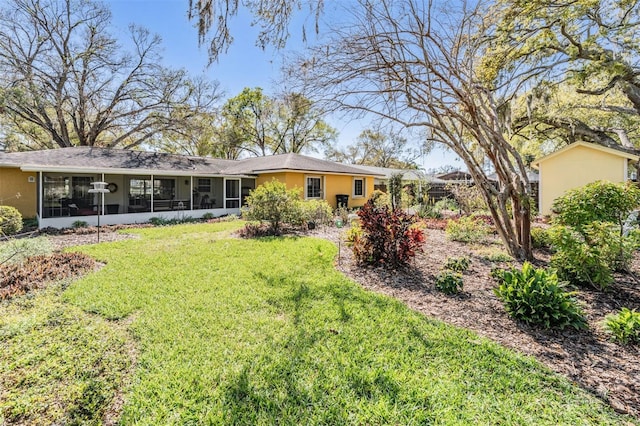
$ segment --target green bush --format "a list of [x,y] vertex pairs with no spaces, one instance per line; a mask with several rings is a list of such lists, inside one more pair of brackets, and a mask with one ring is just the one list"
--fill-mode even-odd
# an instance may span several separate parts
[[434,208],[441,211],[444,210],[449,210],[453,211],[455,210],[459,210],[459,206],[458,205],[454,199],[446,198],[442,198],[434,204]]
[[417,209],[417,215],[421,218],[430,218],[437,219],[442,217],[441,209],[437,208],[434,204],[428,203],[420,204]]
[[633,233],[628,236],[621,236],[614,224],[603,222],[595,222],[583,227],[583,233],[578,232],[575,228],[564,226],[554,226],[548,231],[555,252],[551,259],[551,263],[558,271],[560,277],[573,283],[582,285],[587,284],[599,289],[604,289],[613,282],[613,271],[626,269],[629,265],[634,251],[638,248],[638,240],[637,233]]
[[246,199],[247,206],[243,211],[243,216],[248,220],[255,220],[269,223],[272,233],[277,236],[280,232],[281,224],[294,222],[302,220],[298,204],[300,197],[300,189],[294,189],[288,190],[285,184],[273,179],[272,181],[266,182],[250,192],[250,194]]
[[447,223],[445,232],[448,239],[461,242],[470,243],[479,243],[485,241],[490,233],[490,228],[482,219],[475,219],[468,216],[464,216],[456,220],[449,220]]
[[327,225],[331,223],[333,218],[333,212],[331,206],[324,200],[299,200],[297,203],[297,211],[294,216],[292,223],[298,225],[311,222],[315,222],[317,224]]
[[531,227],[530,231],[532,247],[538,249],[547,249],[545,250],[551,249],[551,239],[549,234],[546,229],[537,227]]
[[10,206],[0,206],[0,235],[4,235],[6,236],[15,234],[22,230],[23,225],[21,213],[15,208]]
[[364,233],[363,229],[362,228],[359,224],[351,224],[350,228],[346,231],[346,235],[345,237],[347,244],[351,245],[355,242],[363,237]]
[[619,226],[621,233],[623,224],[631,211],[640,206],[640,189],[631,183],[626,184],[598,181],[569,191],[554,201],[552,208],[554,214],[553,223],[574,227],[581,233],[584,227],[594,222],[610,222]]
[[443,268],[456,272],[460,272],[460,273],[464,272],[469,268],[471,261],[468,257],[462,256],[464,257],[452,257],[448,258]]
[[508,313],[516,319],[532,325],[537,325],[547,328],[557,328],[564,329],[567,325],[579,330],[587,327],[586,321],[574,297],[574,293],[565,291],[556,274],[552,272],[548,272],[543,269],[535,269],[530,263],[525,262],[521,270],[512,269],[503,271],[499,280],[499,285],[494,291],[498,298],[502,300]]
[[72,228],[76,228],[75,229],[79,228],[83,228],[88,226],[88,223],[85,221],[81,220],[77,220],[72,223]]
[[446,294],[451,295],[459,293],[463,288],[463,278],[461,273],[450,270],[444,270],[436,276],[435,288],[440,291]]
[[613,340],[617,341],[624,344],[631,343],[640,343],[640,312],[626,308],[622,308],[620,312],[617,314],[608,315],[605,319],[604,324],[605,328],[611,335]]
[[215,217],[213,213],[209,212],[208,212],[204,214],[203,214],[201,218],[204,220],[210,220],[214,218]]

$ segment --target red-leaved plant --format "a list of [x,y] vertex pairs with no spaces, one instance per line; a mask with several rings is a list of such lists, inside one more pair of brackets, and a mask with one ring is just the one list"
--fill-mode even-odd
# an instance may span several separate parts
[[373,200],[369,200],[358,212],[363,232],[362,235],[356,237],[353,243],[353,250],[356,260],[360,263],[382,266],[388,269],[396,269],[407,264],[422,248],[425,238],[423,230],[415,225],[416,221],[414,217],[399,209],[392,210],[387,206],[376,206]]

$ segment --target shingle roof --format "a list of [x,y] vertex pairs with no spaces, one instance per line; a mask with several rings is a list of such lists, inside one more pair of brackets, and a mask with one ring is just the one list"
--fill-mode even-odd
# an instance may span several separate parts
[[73,147],[47,150],[10,153],[0,153],[0,166],[13,166],[25,168],[35,168],[53,169],[60,168],[87,169],[93,171],[127,170],[203,174],[221,174],[224,169],[234,162],[230,160],[216,159],[151,152],[87,147]]
[[24,170],[62,169],[85,170],[93,172],[136,172],[148,174],[156,172],[202,175],[248,175],[281,170],[305,171],[369,176],[378,174],[355,167],[296,154],[286,154],[237,160],[230,160],[152,152],[86,147],[72,147],[47,150],[10,153],[0,153],[0,166],[20,167]]
[[394,174],[403,174],[403,181],[418,181],[423,180],[434,183],[442,183],[446,182],[433,175],[429,175],[422,171],[417,169],[406,169],[388,168],[372,166],[356,165],[355,167],[365,170],[365,171],[379,175],[385,179],[389,179]]
[[304,171],[369,176],[378,174],[360,168],[356,166],[352,166],[306,156],[298,154],[290,153],[263,157],[255,157],[242,160],[239,160],[237,164],[226,169],[227,172],[242,173],[261,173],[288,170],[297,171]]

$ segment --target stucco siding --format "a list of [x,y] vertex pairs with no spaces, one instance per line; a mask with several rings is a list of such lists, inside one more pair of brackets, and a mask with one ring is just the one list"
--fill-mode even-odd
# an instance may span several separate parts
[[[19,210],[23,217],[28,218],[36,217],[37,212],[37,173],[33,172],[23,172],[17,168],[0,168],[0,204],[13,206]],[[28,182],[30,177],[33,182]]]
[[260,174],[256,181],[256,186],[275,179],[286,184],[288,189],[301,188],[301,196],[304,197],[305,182],[306,176],[321,177],[323,180],[323,197],[334,209],[337,206],[336,195],[343,194],[349,196],[348,207],[361,207],[372,194],[374,187],[374,181],[373,177],[365,177],[365,196],[361,197],[353,197],[354,176],[348,175],[334,175],[310,172],[306,173],[302,172],[282,172],[278,173],[268,173]]
[[598,180],[604,180],[614,182],[622,182],[626,180],[625,172],[627,159],[623,157],[581,146],[575,148],[541,162],[539,167],[541,180],[540,193],[540,212],[546,215],[550,214],[552,205],[555,199],[561,196],[568,190],[580,187]]

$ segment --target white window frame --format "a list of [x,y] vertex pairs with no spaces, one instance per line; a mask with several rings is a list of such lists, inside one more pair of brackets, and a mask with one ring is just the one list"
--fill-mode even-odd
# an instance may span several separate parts
[[[366,195],[366,179],[363,177],[354,177],[353,179],[352,192],[352,197],[355,198],[364,198]],[[356,194],[356,181],[361,181],[362,183],[362,194]]]
[[[305,199],[314,199],[318,200],[323,199],[324,193],[324,181],[323,176],[315,175],[306,175],[305,178],[304,191]],[[310,197],[308,193],[308,184],[310,179],[318,179],[320,183],[319,193],[319,197]]]

